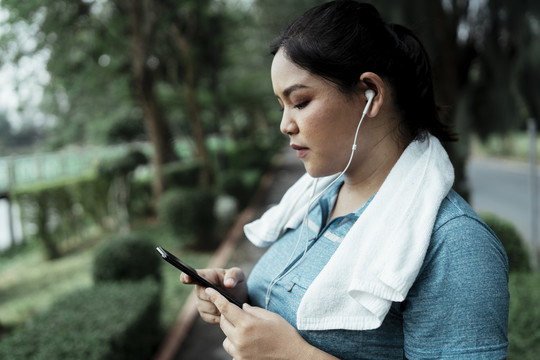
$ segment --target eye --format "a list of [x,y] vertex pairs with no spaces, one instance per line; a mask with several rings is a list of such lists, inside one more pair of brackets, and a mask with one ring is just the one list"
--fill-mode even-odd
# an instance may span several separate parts
[[294,106],[294,108],[298,109],[302,109],[306,107],[309,103],[309,101],[304,101],[300,103],[299,103]]

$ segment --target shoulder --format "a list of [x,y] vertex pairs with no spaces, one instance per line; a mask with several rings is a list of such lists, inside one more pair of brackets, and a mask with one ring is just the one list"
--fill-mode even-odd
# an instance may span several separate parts
[[479,359],[502,358],[506,356],[507,339],[508,293],[508,262],[503,246],[493,232],[458,194],[452,190],[441,204],[432,234],[430,244],[420,272],[404,303],[404,322],[406,355],[415,358],[472,358]]
[[434,251],[457,255],[462,257],[466,255],[475,256],[490,255],[496,257],[504,268],[508,268],[507,258],[502,244],[495,234],[462,197],[452,189],[442,202],[434,225],[428,254],[432,256]]

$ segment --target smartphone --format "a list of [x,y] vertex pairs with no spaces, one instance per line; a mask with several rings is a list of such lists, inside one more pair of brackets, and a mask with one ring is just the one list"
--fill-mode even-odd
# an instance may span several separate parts
[[159,252],[163,259],[183,272],[191,277],[192,280],[200,286],[213,288],[226,298],[227,300],[241,308],[242,308],[242,303],[237,300],[220,288],[213,284],[208,281],[199,275],[196,270],[166,250],[161,247],[157,247],[156,250]]

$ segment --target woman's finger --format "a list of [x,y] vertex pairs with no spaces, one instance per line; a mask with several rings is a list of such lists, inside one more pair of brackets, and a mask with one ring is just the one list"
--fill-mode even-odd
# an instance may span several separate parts
[[233,268],[228,269],[225,271],[223,283],[225,287],[230,288],[234,288],[237,284],[245,281],[245,277],[244,273],[241,269],[237,267],[233,267]]

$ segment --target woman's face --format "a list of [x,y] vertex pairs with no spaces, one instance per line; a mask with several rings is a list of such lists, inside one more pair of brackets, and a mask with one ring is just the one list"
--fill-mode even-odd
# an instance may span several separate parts
[[283,110],[280,128],[281,132],[289,136],[291,148],[295,150],[298,158],[302,159],[307,172],[314,177],[326,176],[343,171],[350,157],[356,129],[360,120],[365,102],[358,95],[348,96],[340,92],[334,84],[299,67],[285,56],[284,51],[279,49],[273,60],[271,71],[273,89]]

